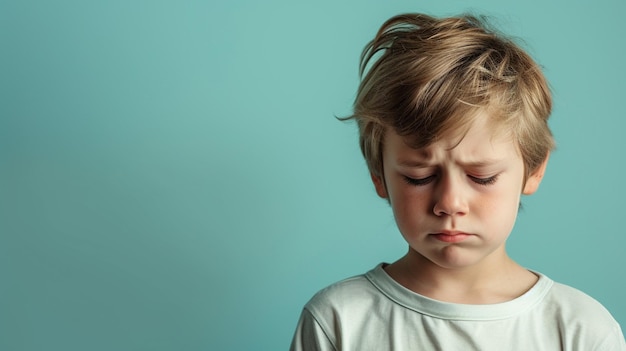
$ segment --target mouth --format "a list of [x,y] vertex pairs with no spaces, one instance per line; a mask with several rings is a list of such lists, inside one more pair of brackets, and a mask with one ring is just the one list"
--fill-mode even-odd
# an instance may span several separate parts
[[444,232],[430,234],[433,238],[439,241],[447,243],[456,243],[461,242],[465,240],[471,236],[471,234],[463,233],[465,232],[449,231],[442,231]]

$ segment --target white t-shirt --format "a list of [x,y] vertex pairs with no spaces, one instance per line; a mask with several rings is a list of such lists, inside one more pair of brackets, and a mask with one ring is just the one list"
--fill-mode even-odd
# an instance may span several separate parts
[[600,303],[576,289],[554,282],[544,275],[537,273],[539,279],[535,286],[523,295],[508,302],[484,305],[472,305],[441,302],[415,293],[401,286],[388,275],[381,264],[369,272],[334,284],[317,293],[304,307],[291,347],[291,351],[332,350],[378,351],[393,350],[407,351],[411,350],[480,351],[498,350],[515,351],[561,350],[576,351],[626,351],[626,345],[620,326],[610,314]]

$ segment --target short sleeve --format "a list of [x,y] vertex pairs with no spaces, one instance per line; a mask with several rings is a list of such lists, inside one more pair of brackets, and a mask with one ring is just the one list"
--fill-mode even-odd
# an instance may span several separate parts
[[622,331],[619,325],[616,325],[612,333],[607,336],[602,343],[596,350],[599,351],[626,351],[626,342]]
[[302,312],[296,331],[291,344],[290,351],[338,351],[331,342],[326,334],[315,318],[308,309],[305,308]]

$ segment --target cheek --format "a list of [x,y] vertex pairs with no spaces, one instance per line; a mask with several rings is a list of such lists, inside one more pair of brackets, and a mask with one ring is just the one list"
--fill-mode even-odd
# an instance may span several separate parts
[[492,210],[497,211],[508,209],[513,206],[514,208],[518,205],[520,198],[518,194],[507,191],[504,189],[499,191],[495,191],[491,193],[486,196],[481,197],[480,201],[482,201],[484,207],[488,207]]
[[414,223],[419,221],[428,212],[429,208],[430,197],[427,192],[420,192],[413,188],[404,188],[400,187],[400,189],[397,188],[392,192],[390,201],[394,215],[398,224],[398,225]]
[[492,218],[498,226],[505,227],[506,230],[512,229],[519,209],[520,195],[518,194],[504,191],[499,193],[495,193],[490,196],[481,199],[482,203],[474,208],[475,211],[482,210],[481,217],[483,218],[488,217]]

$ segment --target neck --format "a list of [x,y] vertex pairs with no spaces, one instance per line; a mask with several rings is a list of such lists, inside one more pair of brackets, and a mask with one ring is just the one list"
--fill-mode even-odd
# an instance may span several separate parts
[[480,262],[470,266],[450,268],[439,266],[411,249],[404,257],[385,268],[387,272],[392,278],[405,287],[417,293],[440,301],[469,304],[491,304],[509,301],[520,296],[531,288],[537,282],[537,276],[520,266],[510,258],[502,248]]

